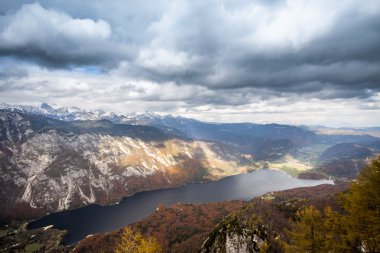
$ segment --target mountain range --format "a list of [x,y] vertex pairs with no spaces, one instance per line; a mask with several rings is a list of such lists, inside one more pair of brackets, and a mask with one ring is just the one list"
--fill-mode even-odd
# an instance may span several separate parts
[[18,106],[2,104],[0,108],[0,206],[0,220],[38,217],[50,212],[75,208],[92,203],[107,204],[118,202],[123,197],[142,191],[179,186],[187,183],[219,179],[231,175],[244,173],[263,168],[271,168],[294,172],[298,175],[311,173],[342,178],[355,176],[370,158],[380,153],[380,140],[375,133],[377,128],[349,131],[337,131],[322,132],[320,127],[295,126],[274,124],[232,123],[212,123],[171,115],[161,116],[153,113],[122,115],[100,111],[84,111],[77,108],[62,108],[44,103],[40,106]]

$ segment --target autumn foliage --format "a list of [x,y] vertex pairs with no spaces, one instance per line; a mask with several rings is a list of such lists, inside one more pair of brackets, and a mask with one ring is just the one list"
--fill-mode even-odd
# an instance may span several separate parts
[[136,232],[131,229],[132,228],[126,227],[125,226],[122,233],[121,240],[117,245],[115,249],[115,253],[158,253],[162,252],[162,248],[154,237],[147,236],[143,236],[140,232]]
[[325,208],[323,214],[313,206],[309,206],[298,212],[295,220],[291,224],[291,229],[286,232],[290,239],[288,243],[284,243],[284,248],[288,252],[380,252],[380,156],[368,166],[361,171],[356,180],[353,181],[347,191],[341,194],[340,198],[343,209],[341,212],[334,211],[329,207]]

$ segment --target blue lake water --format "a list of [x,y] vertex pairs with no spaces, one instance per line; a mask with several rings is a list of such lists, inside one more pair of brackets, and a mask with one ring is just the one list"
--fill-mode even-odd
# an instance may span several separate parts
[[293,178],[283,172],[270,170],[260,170],[255,172],[228,177],[218,181],[202,183],[193,183],[177,188],[150,191],[138,193],[130,197],[126,197],[118,204],[107,206],[102,206],[94,204],[77,209],[50,214],[29,224],[28,229],[36,228],[50,225],[54,225],[55,228],[68,230],[68,235],[64,238],[64,242],[69,244],[77,242],[90,234],[115,230],[134,222],[140,220],[153,212],[159,204],[170,205],[180,202],[193,203],[201,203],[232,200],[249,200],[257,196],[270,192],[300,187],[313,186],[321,184],[332,184],[332,180],[309,180]]

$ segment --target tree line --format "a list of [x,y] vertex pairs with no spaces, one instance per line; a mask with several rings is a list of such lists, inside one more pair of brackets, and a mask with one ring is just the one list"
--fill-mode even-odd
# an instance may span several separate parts
[[284,252],[309,252],[313,253],[328,252],[380,252],[380,245],[379,241],[380,237],[380,156],[361,171],[356,180],[352,181],[347,191],[340,194],[339,198],[342,208],[339,212],[335,211],[328,207],[321,211],[312,206],[308,206],[298,212],[295,219],[291,223],[291,228],[285,232],[289,236],[289,241],[283,242]]

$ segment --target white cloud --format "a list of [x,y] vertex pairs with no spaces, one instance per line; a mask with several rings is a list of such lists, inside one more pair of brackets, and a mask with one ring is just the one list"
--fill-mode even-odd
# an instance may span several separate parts
[[93,40],[103,40],[109,38],[111,33],[111,29],[108,23],[103,20],[96,21],[89,19],[74,19],[67,14],[58,12],[54,10],[49,10],[42,8],[40,4],[37,3],[29,5],[25,5],[11,17],[8,17],[9,20],[5,26],[1,37],[3,46],[13,47],[22,46],[30,44],[48,46],[55,46],[54,44],[48,45],[53,41],[58,42],[66,40],[76,46],[80,46],[84,42],[89,42]]
[[369,99],[361,99],[357,98],[324,100],[314,98],[308,94],[302,95],[281,96],[268,93],[264,99],[262,92],[255,92],[247,88],[215,91],[202,86],[188,85],[178,85],[172,82],[158,84],[150,81],[127,79],[121,76],[105,74],[92,74],[59,70],[52,71],[31,66],[25,66],[21,70],[30,74],[29,75],[7,80],[4,88],[4,81],[0,81],[0,92],[1,102],[28,104],[37,104],[43,102],[54,103],[64,106],[76,106],[86,109],[101,109],[121,113],[143,112],[147,110],[165,114],[175,114],[207,121],[224,122],[245,122],[268,123],[305,124],[309,125],[318,124],[333,126],[376,126],[380,124],[379,118],[374,116],[380,114],[380,94],[376,93]]
[[253,1],[249,0],[173,1],[161,0],[150,5],[136,0],[126,2],[121,0],[109,1],[72,0],[62,1],[41,0],[40,3],[21,5],[9,1],[10,10],[0,10],[4,15],[0,16],[0,88],[1,102],[22,103],[52,102],[63,105],[75,105],[88,109],[102,109],[124,113],[148,110],[166,113],[176,113],[211,121],[229,121],[274,122],[300,124],[375,125],[380,123],[375,114],[379,114],[380,67],[380,5],[378,0],[317,1],[301,0]]
[[15,55],[22,57],[35,57],[42,61],[46,61],[53,65],[75,64],[83,62],[101,62],[115,59],[117,62],[119,55],[126,58],[127,54],[126,45],[116,44],[110,40],[112,32],[110,25],[106,21],[99,19],[100,20],[74,18],[67,14],[53,9],[46,9],[37,3],[22,6],[19,10],[2,18],[1,23],[2,28],[0,31],[0,49],[4,54]]
[[170,71],[170,69],[177,68],[181,68],[181,69],[185,66],[195,64],[199,61],[199,57],[195,56],[192,56],[185,52],[175,51],[170,50],[166,49],[158,48],[153,50],[151,49],[144,49],[140,50],[139,54],[135,62],[137,65],[143,67],[141,68],[156,69],[162,72]]

